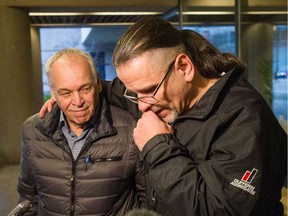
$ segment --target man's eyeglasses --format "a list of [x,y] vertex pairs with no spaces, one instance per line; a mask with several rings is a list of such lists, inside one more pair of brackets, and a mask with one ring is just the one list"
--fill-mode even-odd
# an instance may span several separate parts
[[155,97],[155,96],[165,79],[171,70],[175,62],[175,59],[169,66],[167,71],[162,79],[152,94],[153,95],[147,96],[137,97],[129,95],[128,96],[129,92],[128,93],[127,89],[126,89],[123,95],[126,98],[132,102],[138,104],[138,101],[145,102],[143,103],[151,104],[151,105],[155,104],[159,102]]

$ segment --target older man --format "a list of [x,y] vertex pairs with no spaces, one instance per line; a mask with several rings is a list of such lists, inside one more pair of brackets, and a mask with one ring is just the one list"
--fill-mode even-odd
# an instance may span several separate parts
[[30,201],[32,207],[25,213],[29,215],[124,215],[128,210],[141,206],[141,200],[144,196],[144,180],[142,166],[138,158],[139,151],[132,140],[134,120],[128,112],[110,105],[101,93],[102,87],[91,56],[87,53],[77,49],[64,49],[54,54],[46,63],[46,69],[52,97],[58,104],[41,121],[37,114],[27,119],[23,125],[22,140],[21,168],[18,189],[20,200],[24,199]]

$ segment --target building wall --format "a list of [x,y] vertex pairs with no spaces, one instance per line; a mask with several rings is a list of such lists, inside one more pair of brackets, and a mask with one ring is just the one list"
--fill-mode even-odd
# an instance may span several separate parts
[[0,89],[0,102],[1,106],[0,119],[0,168],[5,164],[10,164],[19,162],[20,154],[20,130],[22,122],[29,116],[40,108],[33,96],[33,91],[39,91],[34,84],[32,72],[32,59],[30,29],[30,22],[28,13],[24,10],[6,7],[0,7],[0,60],[0,74],[1,80]]

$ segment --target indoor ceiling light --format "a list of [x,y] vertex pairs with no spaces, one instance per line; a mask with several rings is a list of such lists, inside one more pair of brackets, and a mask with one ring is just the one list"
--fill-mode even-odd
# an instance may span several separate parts
[[160,15],[163,13],[159,12],[31,12],[30,11],[29,16],[83,16],[87,15],[100,16],[112,16],[131,15]]

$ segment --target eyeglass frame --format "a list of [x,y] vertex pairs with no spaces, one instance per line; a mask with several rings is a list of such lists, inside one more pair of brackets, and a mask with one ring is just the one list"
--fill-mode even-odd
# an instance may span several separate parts
[[[124,97],[130,101],[136,104],[138,104],[138,101],[140,101],[144,103],[152,105],[157,103],[160,101],[156,99],[155,96],[157,93],[159,89],[168,75],[175,63],[176,59],[169,65],[169,66],[167,71],[153,92],[152,95],[148,96],[136,97],[128,95],[127,94],[127,87],[125,90],[123,96]],[[146,99],[144,98],[149,98],[155,100],[152,102],[148,102],[141,99]]]

